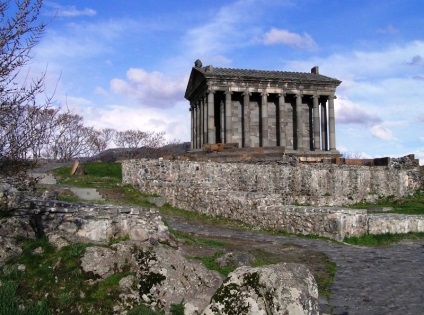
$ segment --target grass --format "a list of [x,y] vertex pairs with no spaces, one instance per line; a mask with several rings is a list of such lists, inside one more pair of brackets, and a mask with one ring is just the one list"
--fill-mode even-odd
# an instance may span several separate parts
[[171,228],[168,228],[169,232],[173,235],[180,240],[184,241],[185,244],[190,245],[205,245],[211,247],[223,247],[227,245],[225,242],[204,238],[192,236],[186,233],[175,230]]
[[53,173],[57,180],[61,184],[70,185],[83,188],[108,188],[115,187],[122,182],[122,167],[120,163],[92,162],[83,164],[86,175],[70,175],[71,166],[59,168],[54,170]]
[[344,239],[343,242],[354,245],[367,246],[388,246],[394,243],[396,243],[406,239],[420,239],[424,238],[424,232],[419,233],[395,234],[388,234],[390,233],[384,234],[372,235],[370,234],[359,237],[349,237]]
[[361,209],[373,207],[393,207],[393,210],[384,213],[395,213],[411,215],[424,215],[424,190],[420,190],[415,193],[409,196],[407,196],[401,199],[395,198],[395,196],[391,196],[384,198],[380,198],[377,202],[373,203],[360,203],[349,206],[351,208]]
[[28,302],[24,304],[20,301],[17,293],[18,289],[18,284],[14,281],[7,281],[0,286],[0,315],[50,315],[51,313],[46,304],[44,299],[37,302],[33,301]]
[[[99,314],[109,314],[120,295],[119,282],[122,278],[134,274],[128,271],[119,272],[91,285],[86,284],[88,280],[93,280],[94,275],[82,272],[80,266],[80,260],[84,254],[86,248],[94,245],[89,243],[75,243],[57,250],[46,238],[38,239],[28,239],[21,237],[17,240],[22,244],[23,251],[21,255],[7,262],[6,266],[0,271],[0,315],[8,314],[30,314],[39,315],[50,314],[49,310],[60,310],[59,314],[92,314],[94,310]],[[15,312],[15,308],[22,304],[24,300],[25,312]],[[25,270],[20,271],[19,266],[25,266]],[[28,312],[34,309],[38,312]]]
[[233,229],[253,229],[253,226],[242,222],[230,219],[223,217],[214,217],[192,211],[189,211],[172,206],[168,203],[167,203],[161,207],[160,211],[163,216],[170,215],[182,218],[188,220],[193,221],[197,221],[209,224],[216,226],[226,227],[230,227]]

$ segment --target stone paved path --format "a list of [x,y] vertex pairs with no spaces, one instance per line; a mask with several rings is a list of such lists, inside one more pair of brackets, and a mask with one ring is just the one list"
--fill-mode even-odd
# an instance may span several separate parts
[[387,247],[363,247],[340,244],[318,240],[303,239],[294,237],[276,236],[254,231],[245,231],[197,226],[172,218],[167,219],[169,226],[177,230],[204,235],[244,239],[251,239],[259,242],[292,243],[312,248],[324,252],[333,261],[337,264],[337,273],[331,289],[332,297],[330,301],[321,301],[321,311],[326,314],[343,315],[417,315],[424,314],[424,239],[406,241]]

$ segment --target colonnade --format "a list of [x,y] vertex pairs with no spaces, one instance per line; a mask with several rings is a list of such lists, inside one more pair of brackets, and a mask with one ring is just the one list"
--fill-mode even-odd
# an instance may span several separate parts
[[[240,91],[222,91],[210,89],[195,101],[191,101],[190,107],[191,115],[191,143],[192,149],[201,149],[203,144],[213,144],[218,142],[227,143],[239,142],[239,147],[250,147],[254,146],[269,147],[271,141],[279,146],[289,149],[304,151],[331,151],[336,150],[335,136],[334,93],[326,91],[318,92],[314,91],[309,93],[296,91]],[[276,112],[275,117],[269,117],[268,105],[275,104]],[[259,109],[256,113],[251,111],[251,102],[256,102]],[[274,126],[275,134],[270,134],[270,125]],[[259,142],[253,143],[251,139],[259,137]],[[259,128],[252,128],[253,120]]]

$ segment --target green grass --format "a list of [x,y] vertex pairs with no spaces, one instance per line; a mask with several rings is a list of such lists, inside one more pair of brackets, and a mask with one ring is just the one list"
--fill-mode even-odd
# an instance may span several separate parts
[[224,251],[217,251],[216,253],[211,256],[191,256],[187,258],[191,259],[195,259],[201,261],[206,268],[210,270],[214,270],[219,272],[220,273],[225,276],[229,276],[227,275],[238,267],[232,265],[228,266],[220,266],[217,262],[216,260],[223,255],[224,255]]
[[[60,309],[61,314],[93,313],[93,309],[100,314],[109,314],[120,294],[119,282],[122,278],[132,274],[129,270],[113,274],[102,281],[87,286],[87,280],[97,279],[93,274],[85,274],[80,267],[80,260],[85,252],[86,248],[94,245],[87,243],[76,243],[57,249],[50,244],[46,238],[38,239],[26,239],[21,237],[17,240],[22,244],[23,250],[21,255],[7,262],[6,266],[0,271],[0,282],[8,284],[8,286],[1,285],[0,300],[0,309],[10,310],[15,304],[4,306],[9,301],[25,301],[25,305],[32,308],[37,307],[43,310],[55,310]],[[48,312],[40,313],[16,313],[9,311],[1,314],[49,314]],[[16,267],[24,264],[25,270],[21,271]],[[33,301],[44,301],[38,307]],[[17,295],[14,300],[5,296]]]
[[372,235],[370,234],[359,237],[349,237],[344,239],[343,241],[348,244],[366,246],[388,246],[394,243],[396,243],[406,239],[420,239],[424,238],[424,231],[419,233],[395,234],[388,234],[390,233],[384,234]]
[[153,205],[145,199],[148,197],[158,197],[158,195],[154,194],[149,194],[143,193],[134,188],[133,186],[129,185],[123,185],[125,186],[121,186],[113,188],[115,192],[120,194],[120,196],[119,200],[113,201],[115,200],[111,200],[109,201],[116,202],[117,202],[121,204],[134,205],[145,207],[152,207]]
[[10,281],[3,282],[0,288],[0,315],[50,315],[51,313],[46,304],[45,300],[43,299],[37,302],[33,301],[30,301],[23,304],[19,299],[18,292],[18,284],[14,281]]
[[106,188],[115,187],[122,182],[122,165],[119,163],[93,162],[83,164],[86,175],[70,175],[71,166],[59,168],[53,171],[53,173],[57,180],[61,184],[70,185],[83,188]]
[[165,203],[160,209],[161,214],[165,216],[168,215],[176,216],[188,220],[194,221],[198,221],[215,225],[222,226],[229,226],[234,229],[252,229],[253,226],[242,222],[230,219],[223,217],[214,217],[199,213],[178,208],[172,206],[168,203]]
[[393,196],[388,197],[379,199],[376,203],[360,203],[349,206],[351,208],[361,209],[373,207],[392,207],[393,210],[384,213],[396,213],[412,215],[424,215],[424,190],[420,190],[415,193],[402,199],[398,199]]
[[186,233],[175,230],[171,228],[169,228],[169,232],[173,235],[180,240],[182,240],[188,245],[205,245],[211,247],[222,247],[227,245],[228,244],[224,242],[211,239],[203,238],[195,236],[190,235]]

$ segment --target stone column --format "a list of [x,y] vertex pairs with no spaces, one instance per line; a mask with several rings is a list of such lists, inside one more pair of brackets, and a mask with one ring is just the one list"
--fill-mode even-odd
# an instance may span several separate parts
[[202,141],[204,144],[208,143],[208,121],[207,117],[208,109],[206,97],[206,96],[207,95],[203,96],[201,100],[203,109],[203,113],[202,117],[203,123],[203,129],[201,130],[202,134]]
[[190,109],[189,109],[191,116],[191,149],[194,149],[194,112],[192,106],[192,104],[190,104]]
[[230,91],[226,91],[225,94],[226,95],[225,102],[225,143],[231,143],[232,141],[232,132],[233,134],[232,125],[232,97],[231,99],[232,92]]
[[244,130],[244,134],[243,139],[244,137],[243,147],[250,147],[251,143],[250,138],[250,100],[251,92],[247,91],[243,93],[244,98],[243,99],[243,114]]
[[327,125],[327,118],[326,101],[325,99],[321,99],[321,146],[323,151],[324,151],[328,150],[328,146]]
[[194,113],[194,132],[193,130],[194,148],[196,149],[198,148],[197,135],[197,124],[198,120],[197,113],[197,108],[196,103],[195,101],[193,109]]
[[329,139],[330,145],[329,150],[331,151],[336,150],[335,126],[335,122],[334,103],[334,99],[337,97],[334,95],[330,95],[329,98]]
[[262,93],[261,94],[262,98],[261,99],[261,109],[262,115],[261,119],[262,121],[262,147],[265,147],[269,145],[268,132],[268,97],[269,93],[264,92]]
[[297,94],[295,95],[296,101],[296,135],[297,141],[296,145],[297,145],[296,149],[298,150],[302,150],[304,149],[303,138],[303,129],[302,108],[302,96],[301,94]]
[[285,93],[280,93],[279,95],[278,93],[279,113],[279,130],[278,132],[280,136],[280,146],[286,147],[286,130],[285,119],[286,121],[285,112]]
[[313,95],[313,124],[314,144],[314,150],[316,151],[320,150],[320,126],[319,107],[319,102],[318,95]]
[[213,145],[216,141],[216,130],[215,126],[214,107],[214,91],[212,90],[208,90],[208,102],[207,100],[208,106],[208,143]]
[[204,117],[204,112],[203,99],[200,99],[198,103],[199,109],[200,119],[199,120],[199,136],[200,134],[199,140],[199,144],[201,148],[204,143],[204,136],[203,132],[204,124],[203,115]]
[[225,143],[225,104],[221,99],[220,106],[220,141],[221,143]]
[[201,136],[202,138],[201,127],[201,102],[199,101],[196,102],[197,114],[197,145],[198,149],[201,149],[202,147]]

